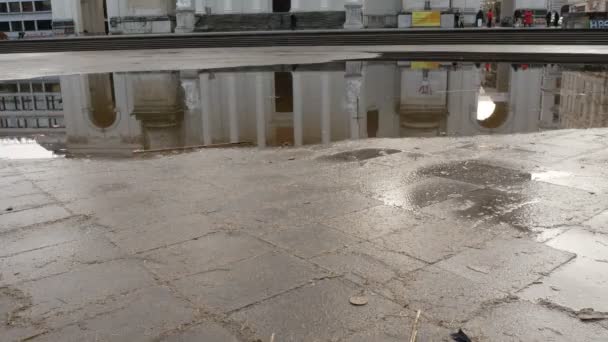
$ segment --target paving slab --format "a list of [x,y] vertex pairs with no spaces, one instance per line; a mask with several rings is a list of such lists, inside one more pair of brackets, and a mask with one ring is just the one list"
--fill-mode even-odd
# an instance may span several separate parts
[[32,306],[26,315],[35,321],[44,321],[47,326],[54,327],[62,326],[71,322],[75,322],[85,317],[93,311],[86,306],[102,305],[105,300],[111,301],[113,297],[131,291],[155,285],[154,278],[135,261],[118,260],[105,263],[96,264],[58,275],[34,281],[19,284],[18,288],[31,298]]
[[289,209],[291,213],[299,217],[307,218],[328,219],[377,206],[382,204],[382,202],[365,196],[352,191],[342,191],[331,193],[318,199],[288,201],[284,204],[283,208]]
[[573,253],[580,257],[584,257],[599,261],[606,261],[608,264],[608,235],[599,233],[591,232],[585,229],[579,228],[573,228],[546,242],[548,246]]
[[475,282],[456,274],[434,266],[430,266],[412,273],[400,280],[394,280],[386,284],[395,301],[407,306],[407,308],[414,311],[421,310],[424,316],[447,327],[458,328],[459,322],[464,322],[473,317],[490,302],[505,299],[508,294]]
[[458,253],[470,247],[474,247],[483,242],[491,239],[502,231],[494,229],[495,225],[490,225],[455,222],[451,220],[445,220],[432,218],[425,221],[420,225],[416,227],[387,235],[374,240],[372,242],[393,251],[399,252],[429,263],[433,263],[441,260]]
[[46,330],[43,326],[37,325],[25,317],[20,316],[24,311],[31,306],[31,299],[21,291],[8,287],[0,287],[0,334],[2,341],[13,342],[22,341],[45,332]]
[[282,252],[271,252],[252,258],[227,265],[222,268],[183,278],[173,283],[176,289],[196,305],[215,312],[226,313],[253,304],[302,285],[322,276],[328,273],[311,264]]
[[281,248],[288,250],[295,255],[306,259],[314,257],[318,255],[335,251],[351,245],[357,244],[360,240],[354,237],[345,234],[337,230],[335,230],[321,224],[314,224],[301,226],[284,230],[276,233],[265,235],[263,239]]
[[65,243],[18,254],[8,257],[0,258],[0,286],[8,285],[42,278],[64,273],[92,264],[99,263],[122,257],[123,255],[122,251],[102,236],[95,237],[91,236],[90,238],[80,239]]
[[56,201],[48,196],[48,195],[40,193],[35,194],[27,195],[9,198],[0,198],[0,215],[6,214],[10,214],[11,212],[15,212],[33,208],[38,207],[55,202]]
[[218,232],[182,243],[140,254],[139,258],[144,259],[144,265],[161,279],[167,281],[202,272],[211,270],[215,268],[222,268],[228,264],[264,254],[272,249],[270,245],[248,235],[238,232]]
[[402,307],[377,295],[368,294],[369,304],[360,307],[354,306],[349,303],[350,296],[361,294],[362,288],[338,279],[328,279],[311,284],[271,299],[233,314],[231,318],[241,322],[255,331],[257,339],[268,340],[273,333],[278,341],[326,341],[337,340],[350,334],[354,331],[362,331],[377,324],[386,316],[401,313]]
[[[416,314],[411,313],[407,315],[397,315],[387,317],[369,329],[362,332],[355,333],[341,341],[348,342],[400,342],[409,341]],[[450,336],[451,331],[445,328],[435,325],[424,318],[420,318],[416,341],[421,342],[447,342],[451,341]]]
[[161,217],[156,221],[133,227],[130,229],[119,229],[107,233],[108,238],[118,246],[129,253],[134,254],[175,244],[198,238],[221,229],[222,225],[215,222],[207,216],[202,214],[191,214],[182,216],[167,218]]
[[371,284],[383,284],[394,278],[406,275],[408,273],[427,265],[420,261],[399,253],[385,250],[380,247],[367,242],[363,242],[338,251],[316,257],[310,260],[312,262],[337,274],[344,274],[350,279],[362,285]]
[[561,267],[546,277],[541,279],[542,283],[532,285],[524,290],[520,294],[521,297],[535,302],[541,299],[548,300],[557,304],[577,311],[586,308],[592,308],[597,311],[608,312],[608,299],[605,294],[608,287],[608,263],[598,261],[584,257],[580,257]]
[[575,257],[573,254],[549,247],[543,244],[523,239],[510,239],[498,238],[483,244],[474,249],[468,249],[450,258],[437,263],[437,267],[453,272],[478,284],[506,292],[514,292],[523,288],[540,278],[543,274],[547,274]]
[[70,342],[93,341],[138,342],[149,342],[156,341],[163,332],[173,330],[193,321],[195,317],[195,310],[185,302],[174,297],[168,288],[162,287],[153,287],[134,292],[120,297],[122,303],[120,307],[114,309],[110,312],[83,319],[75,324],[55,330],[31,340],[37,342],[55,341]]
[[420,213],[384,205],[381,205],[364,210],[344,215],[328,220],[322,220],[321,223],[350,235],[366,240],[371,240],[390,233],[406,229],[410,229],[423,223],[425,216]]
[[21,176],[14,178],[10,183],[5,186],[10,186],[11,191],[2,194],[0,198],[4,201],[12,198],[16,198],[21,196],[37,194],[43,193],[40,188],[36,187],[35,184],[28,180],[24,180]]
[[57,245],[81,239],[87,239],[93,236],[99,236],[102,232],[99,227],[95,225],[89,220],[83,217],[74,217],[62,221],[35,227],[15,230],[9,233],[1,235],[0,242],[0,257],[5,257],[20,253]]
[[473,340],[482,341],[528,342],[542,342],[546,341],[563,342],[580,341],[599,342],[608,340],[608,330],[594,324],[583,323],[563,312],[550,309],[527,302],[523,301],[502,304],[465,323],[465,331]]
[[594,232],[605,233],[603,234],[608,234],[608,210],[607,210],[600,213],[584,223],[584,225]]
[[60,205],[48,205],[48,206],[20,211],[7,214],[1,215],[2,225],[0,225],[0,233],[23,227],[64,219],[73,215]]
[[160,340],[160,342],[238,342],[240,341],[232,332],[215,323],[210,322],[206,322],[184,330],[174,333]]

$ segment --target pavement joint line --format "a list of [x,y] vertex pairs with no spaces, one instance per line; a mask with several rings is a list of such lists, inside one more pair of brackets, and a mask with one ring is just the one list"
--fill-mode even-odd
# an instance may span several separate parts
[[47,221],[33,224],[25,226],[19,227],[14,228],[0,232],[0,238],[6,235],[12,234],[18,231],[23,230],[28,230],[32,229],[41,228],[48,225],[56,224],[61,222],[70,220],[76,218],[85,216],[87,215],[79,215],[81,214],[74,215],[73,213],[73,215],[55,220]]
[[42,208],[53,205],[59,205],[59,203],[55,202],[49,202],[47,203],[41,204],[31,207],[20,209],[9,211],[4,211],[0,212],[0,217],[4,215],[8,215],[12,214],[26,211],[30,210],[34,210]]

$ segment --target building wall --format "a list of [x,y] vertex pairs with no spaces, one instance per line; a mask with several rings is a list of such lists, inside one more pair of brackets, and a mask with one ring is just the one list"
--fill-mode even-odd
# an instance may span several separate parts
[[566,128],[585,128],[604,127],[608,126],[608,73],[604,72],[589,73],[585,73],[574,71],[564,71],[562,77],[562,81],[560,111],[561,127]]
[[[53,35],[50,26],[52,19],[52,13],[49,9],[44,11],[42,7],[36,8],[36,3],[39,6],[42,2],[35,2],[32,0],[26,1],[0,0],[0,26],[0,32],[4,32],[10,39],[18,38],[20,32],[25,32],[25,38],[43,37]],[[18,3],[18,9],[10,8]]]
[[107,5],[108,17],[110,21],[110,33],[115,34],[136,34],[159,33],[172,33],[174,24],[171,17],[175,15],[176,4],[176,0],[107,0]]

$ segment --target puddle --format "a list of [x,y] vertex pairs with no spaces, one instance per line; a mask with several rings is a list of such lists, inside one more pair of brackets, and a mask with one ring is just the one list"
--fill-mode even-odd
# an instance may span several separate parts
[[25,138],[21,137],[21,138],[0,139],[0,159],[50,159],[60,157],[57,153],[61,153],[60,149],[56,150],[53,145],[45,145],[41,142],[43,139],[38,140],[34,138]]
[[[135,151],[188,151],[208,145],[252,144],[259,147],[316,145],[348,140],[375,138],[465,136],[535,132],[554,129],[603,127],[608,125],[608,75],[601,66],[569,65],[540,65],[493,63],[368,60],[333,62],[327,64],[258,66],[239,68],[110,73],[48,77],[38,79],[0,82],[0,137],[33,139],[47,151],[73,156],[133,156]],[[11,158],[29,154],[2,144],[0,153]],[[44,143],[48,136],[58,137],[53,144]]]
[[557,179],[564,178],[572,176],[572,174],[568,172],[558,171],[543,171],[545,172],[532,173],[531,176],[532,180],[539,181],[549,181]]
[[380,157],[395,154],[402,152],[402,151],[394,149],[357,149],[359,150],[348,151],[339,153],[324,157],[321,159],[331,161],[344,162],[363,161]]

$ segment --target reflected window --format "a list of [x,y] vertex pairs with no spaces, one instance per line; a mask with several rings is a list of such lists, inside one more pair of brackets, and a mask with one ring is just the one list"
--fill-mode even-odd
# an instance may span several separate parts
[[10,26],[9,22],[0,22],[0,32],[10,32]]
[[49,0],[45,1],[35,1],[35,10],[38,11],[51,11],[51,1]]
[[375,111],[369,111],[367,114],[367,136],[370,138],[374,138],[378,136],[379,122],[379,114],[378,110],[373,110]]
[[36,31],[36,26],[35,21],[25,21],[23,22],[24,26],[24,30],[27,31]]
[[37,22],[38,30],[41,31],[48,30],[52,30],[52,21],[50,20],[38,20]]
[[22,11],[25,12],[33,12],[34,10],[34,6],[32,2],[28,1],[26,2],[22,2]]
[[278,13],[289,12],[291,9],[291,0],[273,0],[273,12]]
[[8,8],[7,3],[0,3],[0,13],[6,13],[8,12]]
[[11,23],[12,31],[14,32],[18,32],[23,31],[23,26],[21,21],[12,21]]
[[275,72],[275,111],[278,113],[293,113],[293,78],[291,72]]
[[60,83],[56,82],[54,83],[46,83],[45,86],[45,91],[48,92],[60,93],[61,92],[61,88]]
[[20,2],[10,2],[9,5],[10,12],[15,13],[21,12]]

